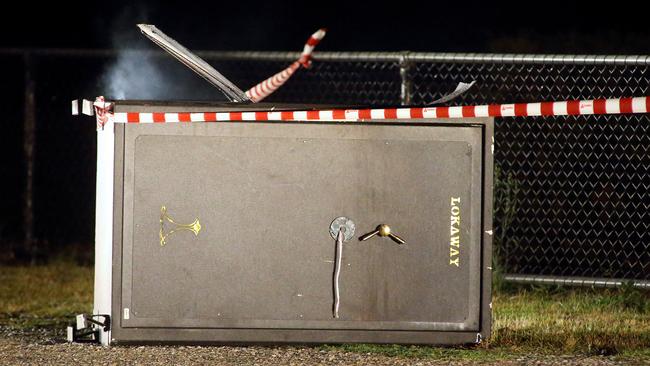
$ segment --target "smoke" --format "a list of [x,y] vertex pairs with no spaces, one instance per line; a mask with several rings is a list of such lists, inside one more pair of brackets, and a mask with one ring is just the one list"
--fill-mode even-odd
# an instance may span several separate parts
[[110,28],[113,30],[112,39],[113,48],[118,51],[115,61],[109,65],[101,79],[104,95],[108,98],[115,100],[121,99],[144,100],[224,100],[223,96],[202,79],[163,51],[141,34],[136,25],[140,23],[150,23],[147,9],[142,4],[137,8],[132,7],[126,8],[115,20]]
[[112,99],[173,99],[174,96],[169,93],[165,85],[170,85],[169,81],[165,80],[164,75],[151,56],[140,51],[120,51],[117,58],[116,62],[110,66],[108,71],[104,77],[104,82],[107,87],[107,94]]

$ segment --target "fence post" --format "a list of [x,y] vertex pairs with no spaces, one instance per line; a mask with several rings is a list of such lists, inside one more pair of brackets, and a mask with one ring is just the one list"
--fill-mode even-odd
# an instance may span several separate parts
[[36,110],[35,103],[35,85],[32,55],[28,52],[24,52],[24,59],[24,116],[23,147],[25,162],[25,187],[23,213],[24,249],[32,264],[35,264],[36,256],[36,252],[33,228],[34,215],[33,208],[33,185],[34,163],[36,122],[35,119]]
[[406,52],[402,52],[399,58],[400,76],[401,83],[400,88],[400,94],[401,106],[410,105],[412,97],[411,94],[411,82],[409,74],[410,70],[411,64],[408,57],[409,51],[404,51]]

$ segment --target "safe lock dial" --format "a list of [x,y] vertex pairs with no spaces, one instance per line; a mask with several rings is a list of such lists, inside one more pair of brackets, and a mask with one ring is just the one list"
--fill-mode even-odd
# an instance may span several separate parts
[[377,226],[375,230],[369,233],[363,235],[358,239],[361,241],[365,241],[375,236],[384,237],[388,237],[398,244],[402,245],[406,243],[402,238],[395,234],[391,232],[391,228],[386,224],[382,224]]

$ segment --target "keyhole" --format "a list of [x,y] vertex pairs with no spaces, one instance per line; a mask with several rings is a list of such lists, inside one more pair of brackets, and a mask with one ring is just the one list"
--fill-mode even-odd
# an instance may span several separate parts
[[329,231],[332,238],[336,239],[339,234],[343,234],[345,242],[354,236],[355,229],[355,225],[353,221],[346,217],[342,216],[333,220],[330,224]]

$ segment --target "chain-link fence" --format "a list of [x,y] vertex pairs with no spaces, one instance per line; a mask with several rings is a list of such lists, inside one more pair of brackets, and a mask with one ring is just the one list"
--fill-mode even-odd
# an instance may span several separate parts
[[[646,115],[605,116],[500,118],[496,120],[495,161],[504,187],[514,196],[507,204],[513,206],[498,209],[495,219],[501,264],[505,272],[514,274],[650,280],[650,198],[646,192],[650,186],[650,116]],[[384,106],[404,104],[422,105],[452,91],[458,82],[476,80],[476,85],[452,103],[457,104],[483,104],[644,96],[650,93],[650,57],[547,56],[397,53],[317,53],[313,69],[299,72],[267,101]],[[76,76],[72,84],[48,73],[39,72],[36,85],[51,85],[51,89],[37,94],[37,125],[35,203],[36,237],[54,242],[65,239],[91,242],[94,168],[94,142],[91,125],[73,121],[67,116],[70,100],[92,89],[101,95],[99,75],[112,58],[111,54],[56,56],[59,61],[92,64]],[[202,52],[202,56],[244,90],[283,68],[298,57],[298,53]],[[64,103],[65,108],[54,108],[52,98]],[[56,222],[49,231],[40,226],[44,222]],[[60,94],[61,81],[68,91]],[[48,69],[53,63],[49,62],[39,66]],[[512,214],[504,219],[502,213],[509,210]],[[48,141],[55,136],[58,142]]]

